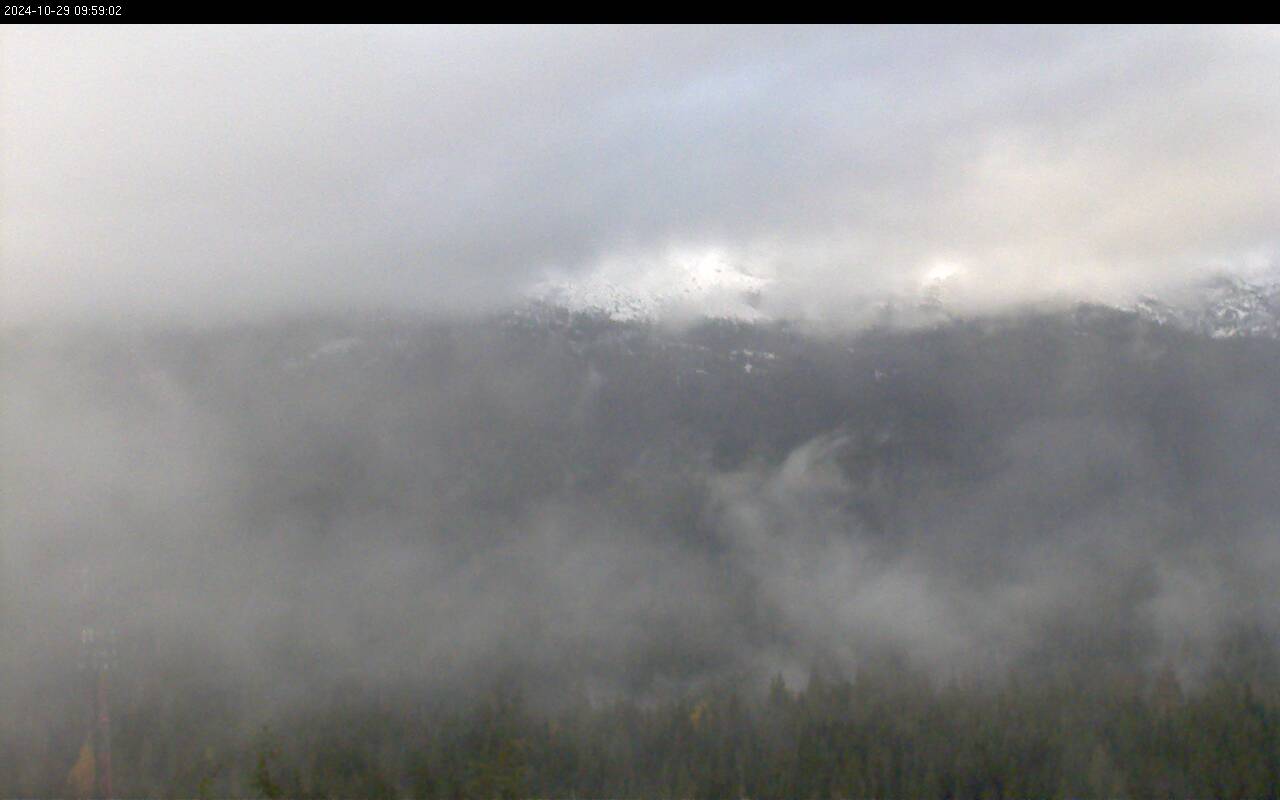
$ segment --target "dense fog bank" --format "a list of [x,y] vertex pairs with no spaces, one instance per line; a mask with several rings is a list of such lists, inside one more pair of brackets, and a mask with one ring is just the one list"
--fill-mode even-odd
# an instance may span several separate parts
[[1216,340],[1154,325],[1124,313],[1084,307],[1068,313],[1001,317],[920,330],[825,334],[779,326],[711,322],[679,330],[540,309],[475,322],[321,319],[204,329],[10,330],[3,341],[3,701],[10,732],[40,730],[44,748],[65,747],[78,733],[78,632],[86,614],[118,632],[117,702],[143,716],[152,703],[212,709],[232,732],[353,690],[392,705],[482,695],[496,685],[518,686],[534,704],[553,709],[568,698],[660,700],[731,680],[759,688],[776,674],[799,687],[815,666],[845,674],[890,656],[944,683],[1085,670],[1152,675],[1166,666],[1192,687],[1231,658],[1270,658],[1276,633],[1280,343],[1262,339]]

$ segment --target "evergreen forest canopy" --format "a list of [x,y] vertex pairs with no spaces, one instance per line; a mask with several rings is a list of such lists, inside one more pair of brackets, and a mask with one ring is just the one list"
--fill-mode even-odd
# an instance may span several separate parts
[[1280,794],[1280,698],[1276,667],[1280,486],[1280,341],[1202,337],[1097,306],[850,334],[720,321],[673,328],[540,307],[472,323],[333,317],[201,328],[15,328],[4,333],[0,378],[4,455],[0,605],[0,795],[65,797],[85,736],[84,620],[115,632],[111,692],[114,793],[126,796],[718,797],[1015,796],[1268,796]]

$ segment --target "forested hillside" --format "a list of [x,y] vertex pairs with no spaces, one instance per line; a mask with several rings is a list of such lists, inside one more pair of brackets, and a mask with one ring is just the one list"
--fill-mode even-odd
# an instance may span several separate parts
[[288,322],[197,328],[12,329],[3,340],[3,682],[0,686],[0,795],[63,795],[85,736],[86,687],[78,633],[87,615],[116,634],[110,700],[118,795],[815,797],[1100,795],[1263,796],[1278,792],[1275,662],[1280,458],[1280,343],[1265,338],[1212,339],[1100,307],[841,333],[777,324],[710,322],[676,328],[537,307],[477,322],[304,317]]

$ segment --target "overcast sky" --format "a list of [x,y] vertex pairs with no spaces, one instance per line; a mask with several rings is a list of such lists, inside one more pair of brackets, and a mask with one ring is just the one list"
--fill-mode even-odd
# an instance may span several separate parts
[[991,303],[1069,295],[1110,297],[1219,268],[1257,270],[1280,265],[1280,38],[1277,29],[575,28],[571,29],[19,27],[0,30],[0,120],[3,178],[0,307],[6,321],[89,315],[223,318],[231,314],[392,306],[441,312],[494,307],[549,274],[582,276],[600,268],[658,275],[673,260],[701,253],[774,280],[779,301],[828,311],[860,295],[907,288],[931,273],[960,271],[971,294]]

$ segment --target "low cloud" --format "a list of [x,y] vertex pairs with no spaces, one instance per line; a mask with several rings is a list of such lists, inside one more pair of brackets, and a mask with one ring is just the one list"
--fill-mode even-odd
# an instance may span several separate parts
[[1280,123],[1278,34],[1271,28],[256,28],[17,28],[4,30],[0,82],[4,192],[0,308],[6,321],[92,316],[215,319],[278,312],[389,306],[455,314],[506,303],[549,275],[615,274],[626,260],[657,276],[670,254],[715,249],[737,268],[774,281],[768,298],[776,314],[834,313],[861,297],[913,287],[943,263],[960,266],[968,277],[961,302],[976,307],[1066,297],[1111,298],[1215,269],[1271,269],[1279,247],[1280,161],[1270,135]]

